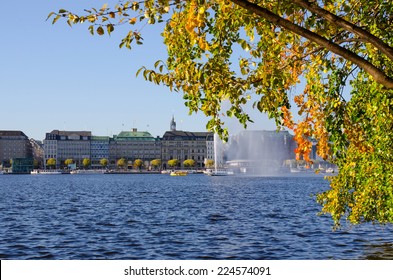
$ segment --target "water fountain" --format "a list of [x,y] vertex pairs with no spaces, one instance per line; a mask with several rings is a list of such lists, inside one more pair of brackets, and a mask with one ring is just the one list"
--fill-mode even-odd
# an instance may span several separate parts
[[214,176],[226,176],[231,175],[234,173],[225,169],[219,169],[218,166],[218,153],[219,155],[218,148],[218,144],[219,138],[217,134],[215,132],[214,137],[214,170],[210,170],[206,172],[207,175]]
[[292,159],[295,157],[294,152],[293,152],[296,146],[292,136],[286,131],[266,131],[246,130],[231,137],[225,148],[224,159],[228,167],[242,173],[262,175],[273,175],[283,172],[283,164],[285,160]]

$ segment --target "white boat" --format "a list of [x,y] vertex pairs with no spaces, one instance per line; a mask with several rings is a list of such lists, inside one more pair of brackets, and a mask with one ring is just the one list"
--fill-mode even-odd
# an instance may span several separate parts
[[95,170],[95,169],[86,170],[80,169],[82,170],[73,170],[69,173],[72,174],[103,174],[107,171],[106,170],[100,169]]
[[4,173],[1,169],[0,171],[0,175],[3,175]]
[[30,174],[35,175],[57,175],[62,174],[62,171],[58,170],[34,170],[30,172]]
[[291,173],[302,173],[310,171],[310,169],[308,169],[304,166],[298,166],[296,167],[291,167],[290,170]]
[[212,170],[213,169],[208,169],[204,172],[206,175],[213,176],[223,176],[234,175],[234,172],[233,171],[225,170],[216,169]]
[[[332,168],[327,168],[325,172],[328,173],[335,173],[335,170]],[[337,173],[337,172],[336,171],[336,173]]]

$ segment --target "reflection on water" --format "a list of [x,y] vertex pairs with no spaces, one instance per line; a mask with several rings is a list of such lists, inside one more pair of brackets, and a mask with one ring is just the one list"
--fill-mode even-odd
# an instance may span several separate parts
[[165,175],[118,175],[0,176],[0,259],[7,259],[389,259],[393,258],[393,231],[391,227],[364,225],[333,231],[330,217],[316,215],[320,209],[313,195],[327,188],[329,184],[320,177],[244,177],[240,176],[214,177],[199,175],[176,177]]
[[371,260],[393,260],[393,243],[382,243],[380,244],[372,244],[366,245],[364,250],[365,252],[364,259]]

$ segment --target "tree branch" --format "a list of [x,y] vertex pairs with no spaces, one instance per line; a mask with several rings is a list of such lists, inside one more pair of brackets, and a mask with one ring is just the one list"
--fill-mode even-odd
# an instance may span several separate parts
[[259,6],[246,0],[231,0],[232,2],[245,9],[263,18],[272,23],[282,27],[309,40],[350,61],[357,65],[373,77],[375,81],[381,84],[388,89],[393,89],[393,80],[382,71],[363,58],[352,52],[319,35],[293,23],[273,13],[267,9]]
[[334,25],[342,28],[356,35],[361,39],[373,45],[383,53],[391,60],[393,60],[393,48],[384,43],[382,40],[363,29],[350,22],[349,22],[334,14],[320,7],[314,3],[310,2],[306,0],[293,0],[294,3],[308,10],[325,19],[329,22]]

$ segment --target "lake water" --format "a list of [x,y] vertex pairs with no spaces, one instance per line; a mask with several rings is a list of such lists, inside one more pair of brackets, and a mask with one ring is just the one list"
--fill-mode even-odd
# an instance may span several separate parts
[[313,195],[328,188],[328,182],[319,176],[297,177],[245,177],[241,176],[215,177],[200,175],[191,175],[183,177],[172,177],[168,175],[5,175],[0,177],[0,259],[200,259],[393,259],[393,230],[391,226],[380,227],[369,224],[333,231],[331,218],[317,215],[320,208]]

